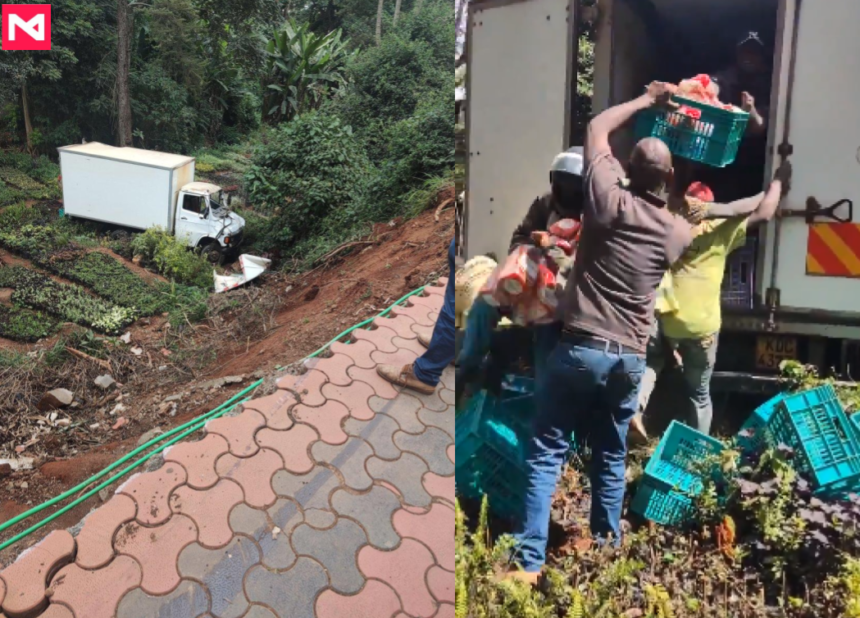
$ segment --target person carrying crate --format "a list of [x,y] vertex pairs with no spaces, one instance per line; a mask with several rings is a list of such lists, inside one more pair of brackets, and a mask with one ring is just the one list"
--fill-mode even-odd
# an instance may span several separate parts
[[[728,254],[744,245],[748,230],[773,218],[782,195],[788,190],[792,169],[787,160],[777,171],[767,191],[732,203],[708,205],[709,216],[720,215],[725,218],[708,218],[694,229],[695,239],[679,261],[674,264],[661,282],[652,334],[648,344],[647,363],[639,396],[639,412],[632,422],[633,431],[647,439],[643,415],[660,373],[664,367],[669,353],[676,351],[680,357],[689,403],[689,425],[702,433],[709,434],[713,415],[710,384],[716,360],[718,338],[721,322],[720,292]],[[697,181],[687,190],[687,195],[712,203],[715,196],[707,186]]]
[[656,195],[673,182],[672,156],[666,144],[654,137],[638,141],[629,159],[628,179],[609,145],[609,136],[642,109],[669,105],[674,86],[655,81],[647,87],[645,94],[629,102],[606,110],[590,121],[585,152],[586,171],[582,234],[572,274],[563,296],[563,332],[538,379],[534,435],[526,447],[527,487],[522,521],[516,532],[516,560],[523,569],[509,575],[536,584],[546,556],[551,501],[569,445],[568,439],[574,429],[587,426],[592,448],[591,483],[592,487],[591,532],[595,539],[620,541],[622,504],[625,490],[626,439],[630,420],[635,415],[658,285],[671,264],[677,260],[692,242],[692,225],[670,212]]
[[[582,180],[583,164],[583,147],[573,147],[556,156],[550,168],[550,191],[534,200],[522,221],[512,235],[509,253],[522,245],[533,245],[532,232],[545,231],[557,221],[567,218],[580,219],[584,200]],[[469,309],[464,337],[456,374],[456,403],[460,404],[472,385],[480,380],[482,363],[491,349],[492,335],[502,316],[500,309],[489,304],[479,295]],[[547,324],[534,327],[535,370],[542,365],[558,338],[559,324]],[[559,248],[546,249],[551,259],[559,266],[559,273],[563,278],[569,273],[571,261]]]

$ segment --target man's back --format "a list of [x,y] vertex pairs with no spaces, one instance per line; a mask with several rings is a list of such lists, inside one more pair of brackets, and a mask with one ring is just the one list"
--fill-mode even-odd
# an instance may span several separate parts
[[670,264],[680,257],[692,239],[690,226],[681,218],[658,206],[653,205],[621,186],[623,171],[617,160],[608,153],[600,153],[591,161],[585,181],[587,200],[583,217],[583,229],[572,279],[565,296],[564,322],[567,328],[584,331],[645,353],[653,315],[656,289]]

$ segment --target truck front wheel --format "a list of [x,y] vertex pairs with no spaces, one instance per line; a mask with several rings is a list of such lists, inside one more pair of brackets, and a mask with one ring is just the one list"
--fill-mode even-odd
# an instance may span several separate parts
[[216,243],[211,243],[201,248],[200,251],[201,255],[205,257],[208,262],[214,266],[221,265],[223,261],[223,253],[221,247]]

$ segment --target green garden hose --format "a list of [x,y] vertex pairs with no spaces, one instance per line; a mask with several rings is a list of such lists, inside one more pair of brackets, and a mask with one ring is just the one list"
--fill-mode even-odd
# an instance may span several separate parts
[[[26,537],[77,506],[118,480],[143,463],[168,447],[203,427],[209,420],[222,416],[250,398],[236,401],[262,384],[264,380],[260,379],[216,408],[156,437],[133,450],[95,475],[48,501],[14,517],[0,525],[0,533],[30,517],[61,502],[99,480],[121,465],[152,446],[172,436],[176,436],[149,453],[139,458],[119,472],[97,486],[83,494],[61,509],[10,539],[0,544],[1,551]],[[342,332],[316,351],[308,356],[303,361],[317,356],[325,351],[334,343],[358,329],[372,322],[378,317],[383,317],[409,298],[424,291],[425,285],[404,296],[376,316],[368,319]]]

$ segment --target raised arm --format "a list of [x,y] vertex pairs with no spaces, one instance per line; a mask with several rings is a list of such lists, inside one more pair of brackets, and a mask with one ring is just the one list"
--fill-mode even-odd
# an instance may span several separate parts
[[774,178],[766,192],[760,193],[754,196],[734,201],[727,204],[710,203],[705,219],[725,218],[749,216],[748,227],[771,220],[775,214],[780,200],[789,187],[792,173],[792,168],[790,162],[784,161],[775,174]]
[[645,93],[639,97],[628,102],[606,109],[589,122],[585,150],[585,159],[588,163],[599,154],[610,152],[609,136],[638,112],[651,106],[657,104],[673,106],[669,99],[676,89],[674,85],[661,82],[652,82],[647,88]]

